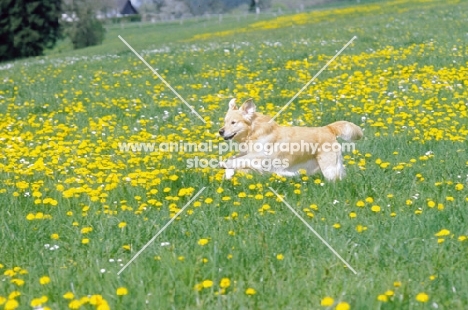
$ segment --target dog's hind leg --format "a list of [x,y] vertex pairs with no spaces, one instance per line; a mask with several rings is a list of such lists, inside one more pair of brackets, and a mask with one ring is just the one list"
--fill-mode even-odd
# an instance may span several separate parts
[[272,170],[268,164],[272,161],[270,158],[256,154],[247,154],[245,155],[236,157],[232,157],[225,161],[219,163],[220,168],[223,168],[229,170],[231,169],[247,171],[252,170],[261,173]]
[[235,170],[233,169],[226,169],[225,172],[225,179],[229,180],[230,179],[234,176],[235,172]]
[[334,181],[343,179],[346,175],[345,171],[345,167],[343,165],[342,160],[341,153],[333,152],[323,152],[317,156],[317,160],[321,171],[325,178],[329,181]]

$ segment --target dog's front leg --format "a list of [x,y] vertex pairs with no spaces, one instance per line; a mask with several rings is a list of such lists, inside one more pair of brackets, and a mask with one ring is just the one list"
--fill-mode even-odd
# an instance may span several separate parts
[[220,168],[225,169],[225,179],[229,180],[230,179],[234,176],[235,172],[235,169],[232,167],[230,167],[234,165],[232,164],[233,160],[240,156],[244,156],[241,154],[230,157],[228,160],[220,162],[219,165]]
[[[248,154],[236,157],[232,157],[224,162],[220,163],[220,167],[224,168],[228,170],[232,169],[235,170],[253,170],[261,173],[268,170],[269,168],[267,160],[268,162],[271,159],[262,154],[252,153],[254,154]],[[232,171],[226,171],[226,178],[228,178],[228,174],[232,174]]]

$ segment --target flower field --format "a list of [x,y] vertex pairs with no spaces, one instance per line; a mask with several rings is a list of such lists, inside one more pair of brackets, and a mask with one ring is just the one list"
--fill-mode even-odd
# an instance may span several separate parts
[[[208,20],[109,28],[104,45],[76,52],[55,50],[47,57],[0,64],[0,309],[448,309],[465,309],[468,302],[468,53],[468,1],[397,1],[351,3],[293,15]],[[321,175],[286,178],[274,175],[238,174],[231,180],[224,180],[222,169],[187,168],[188,158],[218,159],[218,150],[204,151],[124,150],[121,143],[221,143],[218,133],[230,99],[236,96],[240,102],[252,97],[260,112],[273,116],[355,35],[357,39],[275,120],[282,125],[321,126],[337,120],[349,120],[363,127],[365,137],[354,152],[343,154],[348,176],[342,182],[326,183]],[[121,34],[206,121],[202,123],[118,38]],[[272,187],[358,272],[355,276],[285,205],[268,187]],[[205,186],[205,190],[118,276],[119,270]]]

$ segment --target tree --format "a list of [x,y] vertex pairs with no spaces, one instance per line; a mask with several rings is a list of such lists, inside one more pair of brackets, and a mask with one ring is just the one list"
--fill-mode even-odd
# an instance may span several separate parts
[[172,0],[165,0],[163,5],[160,9],[161,13],[162,14],[171,19],[184,17],[190,15],[190,10],[186,3],[184,1]]
[[261,9],[263,10],[270,7],[271,5],[271,0],[251,0],[250,3],[250,7],[249,11],[252,12],[259,14]]
[[19,58],[42,55],[45,48],[52,48],[60,36],[60,27],[59,20],[61,12],[61,0],[0,0],[0,61],[4,61]]
[[212,13],[218,14],[219,13],[225,13],[244,4],[249,4],[251,0],[184,0],[189,7],[193,15],[200,15]]
[[105,34],[105,29],[101,21],[97,18],[98,10],[97,6],[101,3],[90,0],[65,0],[65,11],[70,20],[64,22],[64,32],[70,39],[75,49],[77,49],[100,44],[103,42]]

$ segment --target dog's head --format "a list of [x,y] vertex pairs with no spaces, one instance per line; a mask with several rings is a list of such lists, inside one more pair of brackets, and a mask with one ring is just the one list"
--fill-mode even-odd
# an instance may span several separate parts
[[235,141],[243,141],[249,134],[253,120],[255,116],[256,107],[251,98],[244,102],[239,109],[236,105],[236,99],[232,99],[229,103],[229,109],[225,117],[224,125],[219,131],[220,136],[227,140],[233,139]]

